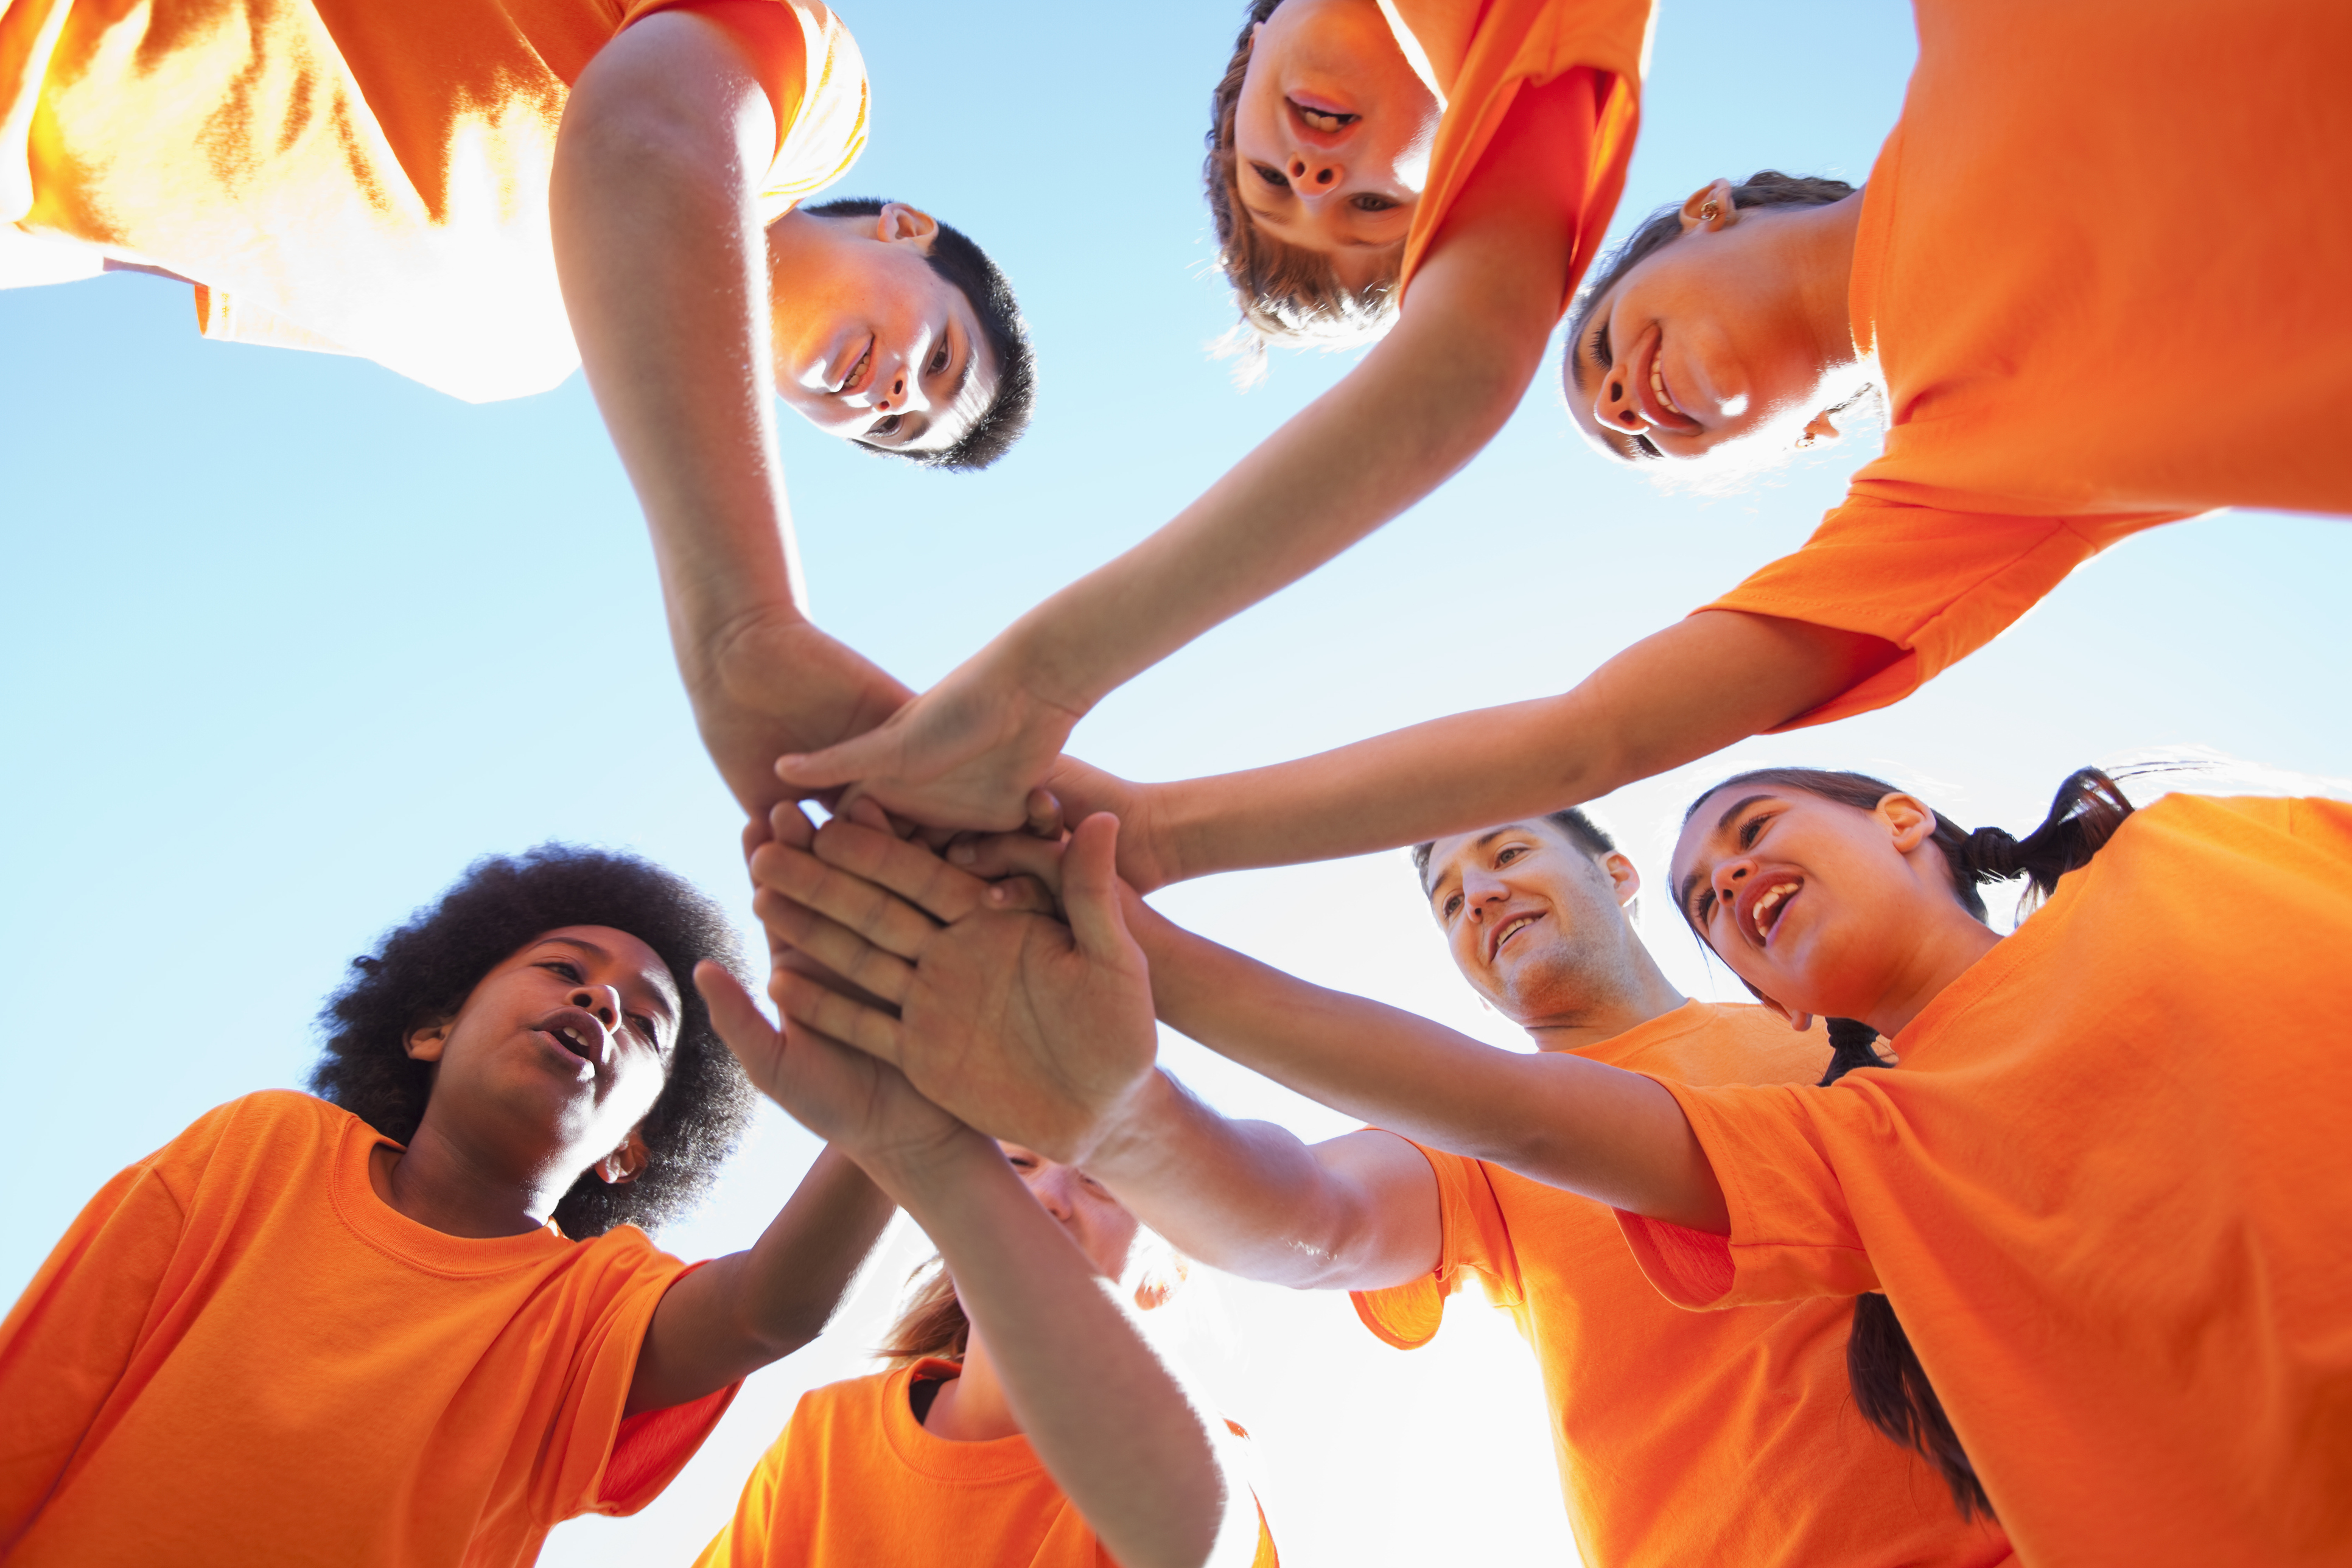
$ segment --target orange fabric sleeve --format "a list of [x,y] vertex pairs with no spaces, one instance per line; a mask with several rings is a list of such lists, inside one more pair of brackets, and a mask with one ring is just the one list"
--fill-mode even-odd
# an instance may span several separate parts
[[1895,646],[1902,656],[1851,689],[1769,732],[1822,723],[1894,703],[1998,636],[2058,584],[2074,568],[2125,532],[2167,520],[2171,514],[2125,520],[1968,513],[1852,497],[1831,511],[1801,549],[1767,565],[1702,609],[1739,611],[1874,636]]
[[1597,100],[1590,142],[1580,151],[1551,158],[1547,183],[1559,185],[1563,207],[1577,214],[1575,247],[1561,299],[1564,310],[1612,217],[1638,129],[1641,81],[1646,64],[1652,12],[1648,0],[1488,0],[1451,89],[1433,149],[1430,173],[1406,239],[1398,288],[1402,298],[1457,202],[1486,162],[1525,86],[1552,84],[1571,73],[1589,79]]
[[1655,1079],[1676,1098],[1714,1168],[1731,1215],[1731,1235],[1720,1237],[1618,1211],[1620,1226],[1639,1266],[1661,1293],[1681,1307],[1702,1310],[1860,1294],[1879,1289],[1877,1274],[1856,1230],[1837,1171],[1829,1159],[1815,1120],[1868,1111],[1861,1096],[1795,1084],[1699,1088]]
[[[0,1326],[0,1407],[9,1414],[0,1427],[0,1557],[5,1557],[46,1501],[73,1457],[98,1426],[132,1355],[182,1231],[184,1210],[156,1168],[160,1154],[120,1173],[85,1205]],[[223,1113],[215,1110],[174,1142],[216,1135]]]
[[1491,1303],[1507,1310],[1521,1304],[1522,1283],[1506,1218],[1484,1168],[1475,1160],[1413,1143],[1433,1168],[1439,1188],[1441,1237],[1439,1260],[1433,1270],[1404,1284],[1377,1290],[1349,1292],[1352,1305],[1368,1331],[1399,1350],[1416,1349],[1430,1342],[1440,1328],[1445,1299],[1459,1290],[1469,1273],[1480,1276]]

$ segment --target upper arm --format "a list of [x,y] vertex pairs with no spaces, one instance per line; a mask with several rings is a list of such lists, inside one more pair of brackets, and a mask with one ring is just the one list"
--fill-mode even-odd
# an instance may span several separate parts
[[559,165],[653,151],[703,167],[731,170],[747,185],[754,183],[774,153],[780,119],[761,64],[733,11],[782,10],[763,0],[705,15],[701,6],[664,9],[628,25],[596,54],[575,83],[566,105],[558,153]]
[[1436,1176],[1427,1158],[1406,1138],[1369,1128],[1313,1145],[1309,1148],[1321,1179],[1321,1205],[1328,1218],[1329,1278],[1319,1282],[1326,1288],[1356,1290],[1386,1289],[1434,1272],[1440,1261],[1443,1241],[1442,1201]]

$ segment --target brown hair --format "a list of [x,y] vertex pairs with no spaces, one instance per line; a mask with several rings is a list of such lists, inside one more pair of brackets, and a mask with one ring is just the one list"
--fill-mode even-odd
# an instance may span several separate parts
[[970,1325],[941,1258],[935,1256],[908,1277],[915,1289],[876,1353],[894,1369],[931,1358],[961,1362],[968,1348]]
[[[1566,353],[1571,363],[1590,321],[1601,300],[1635,267],[1684,235],[1682,203],[1658,207],[1622,243],[1602,258],[1569,310]],[[1769,169],[1759,171],[1731,190],[1734,209],[1781,206],[1829,205],[1853,195],[1859,188],[1846,182],[1825,177],[1794,176]],[[1646,437],[1633,437],[1631,448],[1642,458],[1657,458],[1663,455]],[[1826,413],[1834,414],[1852,406],[1871,390],[1867,388]]]
[[1242,321],[1225,343],[1244,357],[1241,379],[1247,382],[1263,373],[1265,345],[1348,347],[1384,331],[1394,317],[1402,247],[1381,276],[1360,289],[1348,286],[1325,254],[1284,242],[1256,229],[1239,195],[1234,125],[1238,101],[1252,53],[1255,28],[1276,10],[1282,0],[1253,0],[1225,72],[1213,91],[1203,176],[1215,234],[1219,264],[1234,289]]
[[[2070,774],[2058,789],[2043,822],[2021,840],[1996,826],[1966,831],[1937,812],[1931,837],[1944,858],[1956,900],[1979,921],[1987,918],[1979,885],[2023,877],[2031,880],[2020,910],[2053,891],[2062,875],[2084,866],[2135,809],[2110,775],[2088,766]],[[1994,1515],[1990,1501],[1887,1296],[1869,1291],[1855,1298],[1847,1351],[1849,1384],[1863,1417],[1889,1438],[1926,1458],[1944,1479],[1963,1519]],[[1768,767],[1734,775],[1703,792],[1685,813],[1685,826],[1705,802],[1727,788],[1755,784],[1798,790],[1866,812],[1899,789],[1885,781],[1854,772]],[[1825,1087],[1856,1068],[1890,1066],[1877,1052],[1875,1031],[1857,1019],[1827,1019],[1833,1059],[1820,1083]]]
[[[1591,819],[1580,807],[1571,807],[1544,815],[1540,819],[1549,825],[1558,834],[1597,860],[1618,852],[1618,847],[1612,837]],[[1435,843],[1434,839],[1413,846],[1410,853],[1416,872],[1425,885],[1429,861]]]

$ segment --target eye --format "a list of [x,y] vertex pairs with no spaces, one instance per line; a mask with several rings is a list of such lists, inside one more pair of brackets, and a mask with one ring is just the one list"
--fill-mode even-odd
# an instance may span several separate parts
[[1350,205],[1357,210],[1370,213],[1378,213],[1391,210],[1401,205],[1391,199],[1366,192],[1352,198]]
[[1288,189],[1288,182],[1286,176],[1278,170],[1265,164],[1258,163],[1251,166],[1265,184],[1272,187]]
[[1496,854],[1495,863],[1497,868],[1509,865],[1527,852],[1526,846],[1507,846]]
[[876,422],[867,431],[868,437],[885,437],[896,435],[902,425],[902,416],[891,414]]
[[1744,849],[1752,847],[1768,818],[1760,813],[1743,821],[1738,831],[1738,843]]
[[1444,918],[1451,919],[1463,906],[1463,896],[1457,892],[1448,896],[1443,903],[1442,911]]
[[1586,347],[1588,355],[1602,371],[1611,368],[1613,363],[1613,355],[1610,341],[1608,321],[1604,318],[1587,342]]
[[943,374],[947,369],[951,358],[950,344],[943,334],[927,367],[927,373],[933,375]]
[[1018,1171],[1025,1173],[1035,1170],[1038,1162],[1034,1156],[1026,1154],[1007,1154],[1008,1162]]
[[544,961],[540,966],[555,973],[575,984],[582,983],[583,973],[576,964],[567,960]]
[[628,1022],[647,1044],[658,1047],[659,1037],[655,1021],[648,1016],[640,1014],[628,1015]]
[[1716,901],[1711,887],[1701,889],[1693,901],[1692,920],[1695,924],[1703,926],[1709,916]]

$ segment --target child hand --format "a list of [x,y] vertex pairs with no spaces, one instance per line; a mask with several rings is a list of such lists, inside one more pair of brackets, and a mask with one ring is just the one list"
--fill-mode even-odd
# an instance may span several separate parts
[[897,1178],[979,1149],[993,1154],[993,1146],[915,1090],[897,1068],[810,1028],[790,1024],[781,1030],[770,1025],[733,973],[707,960],[695,970],[695,983],[709,1007],[715,1027],[755,1085],[809,1131],[853,1158],[888,1190],[898,1184]]
[[761,918],[785,941],[898,1010],[860,1003],[788,972],[777,974],[779,1000],[789,1017],[898,1066],[920,1092],[974,1127],[1068,1163],[1081,1163],[1154,1066],[1156,1041],[1148,967],[1125,926],[1115,870],[1118,821],[1099,814],[1078,826],[1065,859],[1063,886],[1070,923],[976,906],[944,928],[885,887],[779,845],[755,858]]

